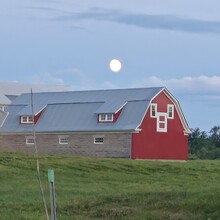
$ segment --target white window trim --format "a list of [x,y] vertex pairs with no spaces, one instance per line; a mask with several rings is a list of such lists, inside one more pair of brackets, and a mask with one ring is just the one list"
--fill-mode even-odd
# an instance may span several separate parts
[[[157,132],[167,132],[167,113],[163,113],[159,112],[157,114]],[[160,116],[162,116],[166,119],[164,121],[160,121]],[[164,128],[160,128],[160,124],[163,123],[164,123]]]
[[[21,116],[21,124],[32,124],[34,119],[33,118],[34,117],[30,116]],[[27,121],[24,121],[24,117],[27,117]],[[31,120],[30,121],[31,118],[33,119]]]
[[4,105],[0,105],[0,110],[5,111],[6,110],[6,106]]
[[[94,137],[94,144],[104,144],[104,137],[102,136],[98,136]],[[97,142],[97,139],[103,139],[103,141],[101,142]]]
[[[150,106],[150,117],[152,118],[156,118],[157,116],[157,104],[156,103],[152,103]],[[153,114],[152,116],[153,105],[155,108],[155,117]]]
[[[113,114],[112,113],[108,113],[106,114],[99,114],[99,122],[113,122]],[[109,115],[111,115],[111,119],[109,121],[108,116]],[[103,121],[102,116],[104,115],[105,117],[105,118]]]
[[[174,119],[174,105],[172,104],[168,104],[167,107],[167,118],[170,119]],[[172,115],[173,116],[169,117],[169,110],[170,106],[172,110]]]
[[[30,136],[31,137],[26,137],[26,145],[34,145],[35,143],[35,141],[34,137]],[[34,140],[33,142],[29,142],[29,140]]]
[[[70,137],[66,136],[60,136],[62,137],[58,137],[59,144],[63,145],[68,144],[69,144],[69,140],[67,139]],[[63,140],[65,139],[68,141],[66,142],[61,141]]]

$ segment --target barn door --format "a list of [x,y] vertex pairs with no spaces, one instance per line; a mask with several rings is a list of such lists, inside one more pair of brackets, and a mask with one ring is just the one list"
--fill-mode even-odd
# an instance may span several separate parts
[[160,132],[167,132],[167,113],[157,112],[157,131]]

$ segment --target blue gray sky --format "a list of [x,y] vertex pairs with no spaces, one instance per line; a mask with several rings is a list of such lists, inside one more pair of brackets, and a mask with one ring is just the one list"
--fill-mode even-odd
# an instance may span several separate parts
[[[1,75],[0,82],[14,82],[68,86],[72,90],[98,89],[166,86],[180,102],[190,127],[208,131],[215,125],[220,125],[220,64],[219,60],[220,54],[220,2],[216,0],[187,0],[183,1],[169,0],[113,0],[109,1],[103,0],[24,0],[1,1],[0,14],[0,71]],[[122,63],[122,68],[120,72],[116,73],[111,72],[109,68],[109,61],[114,58],[119,59]]]

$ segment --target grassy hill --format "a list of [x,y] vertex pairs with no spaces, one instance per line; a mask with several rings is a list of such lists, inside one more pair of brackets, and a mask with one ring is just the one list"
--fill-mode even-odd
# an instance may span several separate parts
[[[121,159],[109,159],[72,157],[50,156],[50,157],[40,157],[41,175],[45,189],[46,199],[50,208],[47,176],[47,170],[52,167],[55,172],[56,202],[57,206],[57,219],[61,220],[84,219],[82,220],[91,219],[157,219],[184,220],[189,219],[208,220],[220,219],[220,160],[212,161],[189,161],[185,163],[146,161],[140,161]],[[4,220],[8,219],[13,220],[35,219],[38,220],[45,219],[44,210],[41,201],[40,193],[36,173],[36,163],[35,158],[27,155],[10,153],[0,153],[0,219]]]

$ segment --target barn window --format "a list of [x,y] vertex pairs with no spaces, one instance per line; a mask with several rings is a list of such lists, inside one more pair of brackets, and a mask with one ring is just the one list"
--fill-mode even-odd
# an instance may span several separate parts
[[104,137],[94,137],[94,144],[103,144],[104,142]]
[[99,114],[99,122],[112,122],[113,120],[113,114],[111,113],[107,113],[109,114]]
[[29,124],[33,123],[33,117],[31,116],[21,116],[21,124]]
[[150,117],[155,118],[157,113],[157,104],[156,103],[152,103],[150,107]]
[[35,141],[34,137],[26,137],[26,143],[27,145],[31,145],[35,144]]
[[174,117],[174,105],[170,104],[168,106],[167,104],[167,109],[168,117],[169,119],[173,119]]
[[99,116],[100,121],[105,121],[105,114],[100,114],[100,118]]
[[68,144],[68,137],[66,136],[62,136],[64,137],[59,137],[59,144]]
[[112,121],[113,119],[113,115],[111,114],[107,114],[106,118],[107,116],[107,121]]
[[0,105],[0,110],[5,111],[6,110],[6,106],[2,105]]
[[158,113],[157,118],[157,131],[160,132],[167,132],[167,114],[165,113]]

